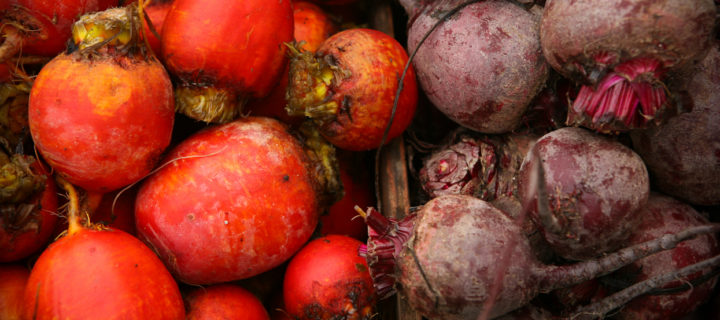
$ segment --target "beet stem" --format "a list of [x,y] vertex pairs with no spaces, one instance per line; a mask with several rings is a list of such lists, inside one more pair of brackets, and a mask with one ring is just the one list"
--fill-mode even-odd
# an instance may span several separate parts
[[618,269],[635,261],[661,251],[672,249],[681,242],[695,237],[702,234],[720,232],[720,224],[708,224],[701,226],[691,227],[675,234],[667,234],[661,237],[622,249],[597,259],[589,260],[569,265],[555,266],[547,266],[539,270],[541,274],[539,288],[541,292],[548,292],[560,288],[568,287],[578,283],[608,274]]
[[571,319],[589,319],[602,318],[609,312],[618,308],[633,299],[644,294],[648,293],[661,286],[676,279],[685,277],[708,268],[714,268],[720,266],[720,255],[713,257],[686,267],[639,282],[607,297],[600,301],[581,308],[574,313]]
[[82,229],[79,219],[79,201],[77,193],[73,185],[64,178],[58,175],[57,174],[56,179],[57,183],[67,192],[68,200],[69,200],[68,207],[68,230],[67,232],[69,236],[76,233]]

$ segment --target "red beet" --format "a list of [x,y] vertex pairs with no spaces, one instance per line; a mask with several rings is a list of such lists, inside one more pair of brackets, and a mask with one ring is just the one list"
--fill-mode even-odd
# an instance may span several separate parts
[[192,118],[208,122],[224,123],[232,120],[241,114],[244,103],[248,98],[258,98],[267,95],[279,79],[287,60],[283,43],[293,39],[293,19],[291,2],[287,0],[277,1],[254,0],[250,1],[209,1],[175,0],[165,19],[162,37],[162,57],[169,72],[177,76],[176,97],[178,111]]
[[[570,265],[545,265],[536,260],[526,239],[522,237],[518,225],[503,213],[483,200],[463,195],[445,195],[430,200],[415,213],[398,222],[387,219],[372,209],[366,216],[370,228],[367,248],[367,258],[378,294],[382,297],[392,294],[395,281],[412,307],[428,318],[447,319],[476,319],[484,310],[490,318],[498,316],[523,306],[540,293],[575,284],[609,273],[635,260],[674,246],[681,240],[696,236],[698,231],[706,233],[720,231],[720,226],[708,226],[698,227],[618,251],[595,260],[589,260]],[[493,295],[493,283],[499,285],[497,294]]]
[[629,148],[619,142],[582,128],[567,127],[556,130],[541,137],[526,156],[519,173],[520,196],[523,202],[535,203],[538,196],[538,191],[527,187],[534,174],[534,167],[540,160],[545,174],[545,186],[548,202],[544,205],[532,205],[529,213],[542,230],[545,238],[558,255],[568,259],[581,260],[599,255],[623,247],[630,230],[634,229],[639,222],[638,209],[645,205],[650,191],[650,184],[647,169],[639,156]]
[[170,151],[163,163],[169,163],[144,181],[136,198],[135,216],[138,235],[155,249],[171,271],[181,281],[192,284],[211,284],[248,278],[274,268],[290,258],[310,237],[317,224],[319,215],[325,204],[321,194],[325,190],[319,175],[324,171],[306,152],[305,148],[297,138],[289,133],[287,127],[277,120],[259,117],[247,117],[228,123],[210,127],[188,138]]
[[294,319],[351,319],[364,320],[374,317],[376,296],[366,260],[358,254],[359,250],[363,243],[353,238],[339,235],[330,235],[315,239],[304,246],[291,260],[286,270],[283,287],[284,305],[287,312]]
[[[464,2],[455,0],[434,1],[423,8],[408,30],[408,49],[411,53],[419,47],[412,63],[418,74],[418,80],[431,102],[448,117],[461,125],[483,133],[502,133],[511,131],[520,125],[522,117],[533,98],[544,86],[549,69],[541,52],[539,34],[539,17],[508,1],[482,1],[466,6],[448,20],[439,21],[446,13]],[[421,40],[437,22],[441,23],[421,45]]]
[[664,117],[672,111],[666,87],[663,83],[669,75],[702,58],[710,47],[711,34],[715,23],[716,8],[711,0],[664,0],[660,1],[624,0],[596,1],[590,0],[571,1],[549,1],[544,8],[540,35],[544,54],[551,66],[565,76],[584,84],[568,113],[568,123],[583,125],[599,131],[616,131],[644,127],[653,122],[662,122]]
[[186,319],[191,320],[233,319],[242,320],[270,320],[269,316],[262,303],[259,299],[250,292],[240,286],[229,284],[219,284],[200,288],[193,289],[185,298],[188,313]]
[[22,313],[22,306],[24,290],[28,280],[30,272],[28,268],[19,264],[0,264],[0,319],[6,319],[10,320],[17,319],[21,319]]
[[[135,182],[151,171],[170,142],[175,113],[172,86],[168,75],[161,63],[152,56],[143,54],[144,45],[135,43],[136,38],[114,36],[117,32],[132,33],[129,28],[139,28],[136,12],[123,8],[115,8],[84,16],[75,24],[74,37],[79,49],[71,53],[63,53],[44,66],[35,80],[30,96],[29,111],[30,130],[37,149],[54,170],[74,184],[89,191],[108,192]],[[112,38],[116,39],[98,48],[98,40]]]
[[122,231],[81,225],[78,216],[78,200],[74,188],[60,177],[59,181],[68,194],[69,202],[69,227],[66,235],[51,244],[40,256],[33,266],[24,294],[23,311],[25,319],[93,318],[112,319],[184,319],[185,312],[181,295],[177,284],[163,264],[151,249],[134,237]]
[[51,57],[56,55],[62,51],[71,35],[71,26],[77,17],[83,14],[99,11],[118,5],[118,0],[70,0],[48,1],[22,0],[9,0],[8,9],[5,13],[4,17],[0,17],[0,31],[2,35],[0,43],[0,63],[19,52],[25,55],[39,55]]
[[[711,234],[698,237],[679,244],[676,248],[641,259],[626,267],[615,272],[612,276],[635,282],[645,280],[652,277],[674,271],[720,254],[720,248],[716,235]],[[717,281],[717,275],[704,282],[699,283],[678,292],[654,295],[647,295],[636,298],[627,304],[614,316],[618,319],[677,319],[690,313],[710,298]],[[642,216],[642,223],[632,231],[629,241],[631,245],[668,234],[672,234],[689,227],[708,224],[708,220],[689,205],[670,197],[655,193],[650,196],[648,203],[637,213]],[[685,285],[712,271],[707,270],[679,280],[673,281],[661,287],[667,289]]]
[[[354,151],[362,151],[374,149],[400,135],[409,125],[414,115],[417,105],[418,94],[414,70],[409,68],[402,83],[403,88],[397,100],[395,98],[401,76],[408,59],[406,51],[397,40],[377,30],[362,28],[341,31],[326,39],[315,54],[295,50],[290,66],[290,75],[288,93],[288,111],[290,115],[304,115],[311,118],[320,127],[319,131],[326,139],[339,148]],[[397,105],[392,119],[393,105],[396,101]],[[389,124],[390,128],[383,142],[383,137]]]
[[631,132],[634,150],[643,158],[651,175],[653,186],[660,191],[696,205],[720,205],[720,165],[720,55],[719,44],[715,43],[711,50],[689,79],[687,85],[689,95],[693,103],[693,110],[670,119],[662,126],[645,130],[638,130]]

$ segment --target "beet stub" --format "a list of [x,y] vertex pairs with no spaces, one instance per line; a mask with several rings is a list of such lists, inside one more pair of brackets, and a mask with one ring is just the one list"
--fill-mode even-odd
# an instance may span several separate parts
[[515,177],[527,152],[539,136],[531,134],[517,133],[502,135],[478,135],[466,129],[456,134],[449,144],[440,147],[424,158],[422,167],[419,171],[419,178],[422,188],[430,197],[434,197],[446,194],[461,194],[472,195],[487,201],[493,201],[499,197],[508,196],[515,197],[517,193],[517,185]]
[[[388,297],[396,290],[402,291],[412,307],[428,318],[437,319],[476,319],[484,310],[490,318],[499,316],[525,305],[540,293],[575,284],[609,273],[635,260],[675,246],[679,242],[701,233],[716,232],[720,229],[717,225],[697,227],[620,250],[597,259],[561,266],[543,264],[534,257],[527,239],[521,236],[521,228],[501,211],[485,201],[467,195],[445,195],[430,200],[417,211],[400,221],[388,219],[372,209],[363,214],[369,226],[369,238],[366,249],[366,257],[379,297]],[[492,295],[494,281],[500,279],[497,295]],[[497,262],[508,253],[507,266]]]

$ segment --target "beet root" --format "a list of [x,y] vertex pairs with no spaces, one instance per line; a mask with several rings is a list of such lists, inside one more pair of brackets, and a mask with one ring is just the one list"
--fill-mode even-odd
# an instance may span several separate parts
[[[531,100],[544,86],[549,70],[540,50],[538,17],[509,1],[484,1],[468,5],[447,20],[440,22],[440,17],[464,1],[436,1],[426,6],[408,29],[408,51],[417,50],[413,63],[420,83],[431,102],[448,117],[461,125],[482,133],[498,133],[509,132],[517,127]],[[419,42],[437,22],[441,23],[423,43]]]
[[432,319],[474,319],[484,311],[490,318],[499,316],[525,305],[539,293],[573,285],[611,272],[638,259],[675,246],[680,242],[701,233],[716,232],[720,229],[718,225],[697,227],[620,250],[596,260],[589,260],[570,265],[555,266],[542,264],[534,257],[527,239],[521,235],[521,229],[512,219],[485,201],[466,195],[447,195],[435,198],[429,201],[413,214],[400,221],[389,220],[373,210],[363,214],[369,226],[369,240],[364,252],[377,290],[381,297],[389,296],[395,283],[407,298],[410,305],[423,315]]
[[[533,173],[532,167],[541,161],[545,177],[545,187],[548,199],[546,208],[538,205],[530,206],[530,215],[541,228],[546,240],[550,243],[557,254],[567,259],[582,260],[623,247],[628,234],[639,222],[636,211],[646,203],[651,189],[647,170],[640,157],[632,150],[619,142],[584,129],[569,127],[556,130],[541,137],[526,156],[519,173],[519,188],[522,201],[535,203],[539,192],[526,187]],[[537,158],[532,155],[537,152]],[[547,209],[547,214],[542,214]]]
[[651,175],[653,186],[662,192],[696,205],[716,205],[720,204],[720,163],[720,111],[720,44],[716,42],[687,84],[689,96],[692,100],[693,108],[691,112],[681,114],[669,120],[661,126],[631,132],[634,150],[643,158]]

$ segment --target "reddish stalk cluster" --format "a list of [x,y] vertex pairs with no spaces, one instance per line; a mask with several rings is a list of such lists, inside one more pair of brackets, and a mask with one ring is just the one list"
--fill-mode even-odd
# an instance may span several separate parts
[[660,110],[665,104],[668,98],[665,87],[660,80],[664,73],[659,61],[651,58],[638,58],[618,65],[598,83],[596,87],[586,85],[582,86],[568,116],[568,123],[587,125],[599,131],[606,131],[617,130],[618,126],[630,128],[637,127],[644,127],[657,116]]
[[368,226],[368,238],[367,245],[360,246],[359,250],[359,254],[367,258],[371,276],[379,299],[384,299],[389,297],[396,293],[395,284],[395,258],[400,252],[404,245],[411,236],[413,228],[414,214],[410,214],[399,221],[391,218],[387,218],[373,208],[368,208],[367,212],[362,211],[359,207],[355,207],[356,211],[365,219]]

